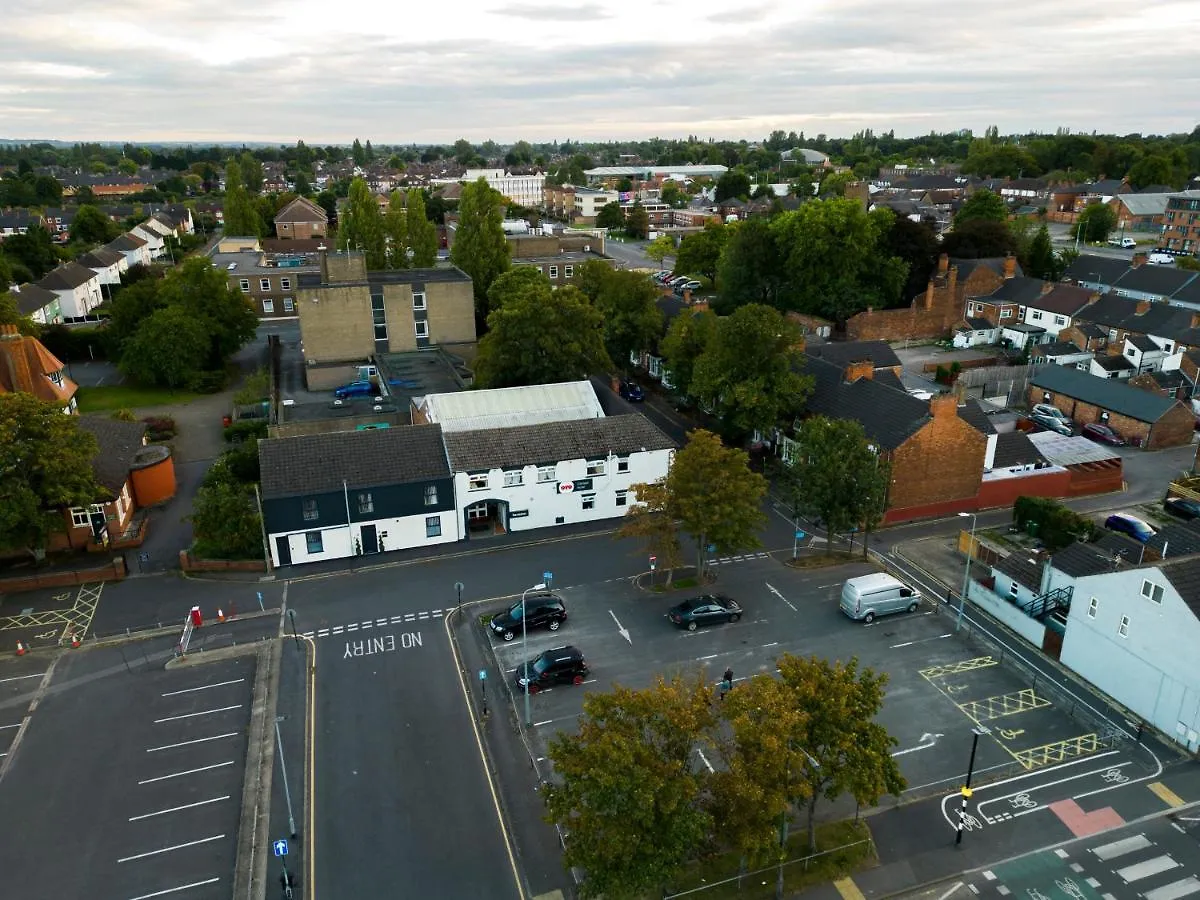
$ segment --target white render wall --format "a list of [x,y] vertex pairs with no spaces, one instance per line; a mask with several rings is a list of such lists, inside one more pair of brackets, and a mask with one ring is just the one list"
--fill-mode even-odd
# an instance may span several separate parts
[[95,278],[72,289],[53,291],[59,296],[61,313],[66,318],[81,318],[87,315],[103,301],[99,279]]
[[[510,531],[521,531],[544,527],[622,517],[637,500],[630,491],[625,507],[616,506],[618,490],[628,491],[631,485],[656,481],[666,475],[673,457],[672,449],[632,453],[629,457],[629,472],[617,473],[618,457],[612,456],[605,458],[605,475],[587,476],[587,461],[580,459],[556,463],[554,481],[537,483],[538,466],[528,465],[522,468],[523,484],[511,487],[504,487],[504,470],[494,469],[489,472],[489,487],[485,490],[470,490],[468,472],[456,471],[454,475],[460,537],[466,537],[465,510],[473,504],[484,501],[500,501],[508,503]],[[560,484],[588,478],[592,478],[592,489],[583,491],[560,492]],[[584,495],[594,495],[593,509],[583,509]],[[512,512],[525,512],[529,515],[513,517]]]
[[[461,514],[450,509],[423,515],[355,522],[350,528],[342,525],[290,533],[270,534],[270,544],[273,563],[277,566],[282,564],[278,554],[277,538],[286,534],[291,552],[292,565],[355,556],[355,541],[360,548],[362,526],[375,524],[380,545],[380,552],[454,542],[459,539]],[[322,552],[309,554],[307,550],[307,531],[321,530],[323,547]],[[426,519],[435,516],[441,519],[441,535],[437,537],[426,537]]]

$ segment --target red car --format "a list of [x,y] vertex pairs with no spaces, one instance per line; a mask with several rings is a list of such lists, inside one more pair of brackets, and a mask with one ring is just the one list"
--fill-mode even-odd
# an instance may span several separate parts
[[1109,427],[1105,425],[1096,423],[1082,425],[1081,435],[1095,441],[1112,446],[1124,446],[1126,442],[1114,431]]

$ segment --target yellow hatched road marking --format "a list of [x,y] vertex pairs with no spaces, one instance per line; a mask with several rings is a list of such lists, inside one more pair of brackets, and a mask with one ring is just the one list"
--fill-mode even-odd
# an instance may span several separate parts
[[850,877],[834,880],[833,885],[844,900],[865,900],[865,896]]
[[1100,747],[1099,736],[1093,733],[1055,742],[1038,747],[1025,749],[1012,754],[1023,767],[1028,770],[1049,764],[1062,762],[1070,758],[1088,755],[1097,751]]
[[[0,617],[0,630],[7,630],[37,627],[54,626],[54,630],[59,636],[60,643],[68,639],[73,632],[81,639],[85,636],[95,616],[104,586],[104,582],[81,585],[72,606],[66,609],[48,610],[12,616]],[[66,601],[71,595],[67,593],[56,596],[55,600]]]
[[1149,789],[1169,806],[1174,807],[1179,807],[1184,805],[1183,799],[1159,781],[1146,785]]
[[1030,687],[1014,693],[995,696],[976,701],[970,701],[960,705],[964,712],[977,721],[985,721],[1050,706],[1049,701],[1037,696]]
[[930,667],[920,670],[920,674],[928,680],[943,677],[947,675],[964,673],[998,664],[997,660],[989,656],[984,656],[949,664]]

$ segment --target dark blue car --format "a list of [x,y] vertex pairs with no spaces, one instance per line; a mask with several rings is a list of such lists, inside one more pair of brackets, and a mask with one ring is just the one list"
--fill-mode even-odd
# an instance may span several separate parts
[[1105,520],[1104,527],[1110,530],[1125,534],[1142,543],[1148,543],[1158,531],[1148,523],[1136,517],[1124,514],[1112,514]]
[[619,393],[622,398],[631,402],[639,402],[644,401],[645,397],[644,391],[642,387],[632,380],[625,379],[620,382],[619,389]]
[[339,399],[344,399],[354,397],[373,397],[379,393],[378,389],[369,381],[357,381],[342,386],[335,389],[335,396]]

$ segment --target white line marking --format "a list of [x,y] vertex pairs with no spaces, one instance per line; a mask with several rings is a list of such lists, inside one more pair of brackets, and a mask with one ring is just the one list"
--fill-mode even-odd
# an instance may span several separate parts
[[840,583],[831,583],[833,584],[819,585],[818,584],[817,589],[822,590],[834,587],[839,586]]
[[1168,855],[1159,856],[1115,871],[1127,883],[1128,883],[1165,872],[1178,867],[1180,865]]
[[143,853],[128,857],[117,859],[118,863],[122,863],[141,859],[176,850],[220,840],[224,838],[224,833],[206,838],[166,847],[156,850]]
[[546,725],[551,723],[555,720],[551,719],[549,720],[544,720],[539,722],[535,722],[533,727],[538,727]]
[[435,615],[440,615],[443,611],[440,609],[433,609],[435,610],[431,610],[431,614],[437,616]]
[[343,626],[336,626],[332,628],[331,633],[335,635],[343,633]]
[[317,634],[318,637],[324,637],[329,636],[329,628],[325,628],[319,630]]
[[905,642],[894,645],[891,645],[890,649],[896,649],[931,641],[939,640],[952,637],[954,633],[948,633],[937,636],[923,639],[919,639]]
[[426,612],[422,612],[418,614],[418,619],[423,619],[421,620],[428,619],[430,615]]
[[232,732],[223,734],[186,741],[147,749],[147,753],[155,752],[222,739],[237,736],[240,732]]
[[412,621],[416,618],[414,614],[406,614],[404,618],[404,622]]
[[366,629],[374,627],[374,621],[367,621],[359,624],[362,629]]
[[698,661],[703,661],[712,659],[717,658],[718,654],[710,654],[712,655],[703,656],[698,658]]
[[307,637],[305,638],[310,638],[314,637],[314,632],[310,631],[302,632],[302,636]]
[[696,751],[699,757],[711,774],[715,771],[712,765],[706,757],[701,748],[697,747]]
[[357,623],[353,623],[345,626],[347,632],[356,631],[359,627]]
[[385,626],[389,623],[386,617],[375,620],[375,626]]
[[766,583],[766,586],[770,592],[787,604],[794,612],[798,611],[796,607],[789,602],[781,593],[768,583]]
[[0,683],[4,683],[6,682],[40,677],[44,676],[44,672],[35,674],[9,677],[0,679]]
[[228,706],[214,709],[158,719],[154,720],[154,724],[158,724],[166,722],[174,721],[218,713],[241,708],[241,704],[236,704]]
[[1145,900],[1180,900],[1184,897],[1200,892],[1200,880],[1196,876],[1191,876],[1148,891],[1144,895]]
[[403,615],[393,616],[390,620],[390,624],[397,624],[403,621]]
[[936,900],[947,900],[963,886],[963,882],[958,882],[947,891]]
[[220,879],[216,877],[213,878],[159,891],[149,894],[141,895],[137,897],[130,898],[130,900],[148,900],[196,887],[217,883]]
[[230,799],[230,795],[222,796],[209,799],[141,815],[130,817],[128,821],[138,821],[162,815],[206,805]]
[[19,728],[21,723],[16,723],[18,724],[6,725],[0,726],[0,730],[15,728]]
[[170,697],[228,685],[244,682],[244,678],[230,680],[202,686],[174,691],[161,694],[162,697]]
[[144,780],[137,782],[138,785],[148,784],[183,776],[234,765],[234,760],[176,773]]
[[1090,849],[1092,853],[1100,860],[1107,861],[1116,857],[1151,846],[1152,842],[1143,833]]

